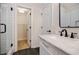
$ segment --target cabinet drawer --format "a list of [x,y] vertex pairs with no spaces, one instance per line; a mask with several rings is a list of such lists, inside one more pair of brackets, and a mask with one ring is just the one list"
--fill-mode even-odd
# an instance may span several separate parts
[[41,42],[40,47],[40,55],[51,55],[51,54],[43,44]]

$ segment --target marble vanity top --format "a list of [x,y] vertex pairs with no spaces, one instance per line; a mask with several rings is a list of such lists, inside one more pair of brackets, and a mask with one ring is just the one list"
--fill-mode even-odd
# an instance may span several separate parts
[[44,35],[40,35],[40,38],[46,41],[55,46],[68,53],[72,55],[79,55],[79,39],[75,39],[67,37],[59,36],[60,35],[48,34],[42,34]]

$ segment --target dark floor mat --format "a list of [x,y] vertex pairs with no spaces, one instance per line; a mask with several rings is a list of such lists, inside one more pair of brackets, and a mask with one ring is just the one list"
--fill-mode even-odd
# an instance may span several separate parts
[[30,48],[26,49],[20,50],[12,54],[15,55],[39,55],[39,48]]

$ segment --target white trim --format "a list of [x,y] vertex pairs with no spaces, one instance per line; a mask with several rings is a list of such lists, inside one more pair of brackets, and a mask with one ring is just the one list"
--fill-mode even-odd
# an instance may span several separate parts
[[10,48],[9,53],[8,51],[7,55],[12,55],[13,53],[13,48],[14,47]]
[[14,45],[15,51],[14,52],[18,51],[17,50],[17,5],[15,5],[15,38],[14,43],[15,47]]

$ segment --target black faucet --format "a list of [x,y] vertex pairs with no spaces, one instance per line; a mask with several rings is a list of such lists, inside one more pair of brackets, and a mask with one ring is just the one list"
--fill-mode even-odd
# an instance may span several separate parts
[[65,32],[65,37],[68,37],[67,31],[68,30],[64,29],[60,32],[60,36],[63,36],[62,32],[66,31]]
[[74,33],[72,31],[70,38],[74,38]]
[[76,33],[71,32],[71,34],[70,38],[75,38],[75,36],[73,36],[78,34]]

